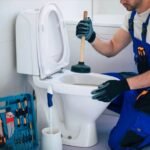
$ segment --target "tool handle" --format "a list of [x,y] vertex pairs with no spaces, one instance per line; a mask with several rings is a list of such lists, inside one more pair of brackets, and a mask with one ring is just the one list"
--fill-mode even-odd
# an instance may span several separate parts
[[88,11],[84,11],[83,14],[83,19],[86,20],[88,16]]
[[[80,51],[80,62],[84,62],[84,56],[85,42],[85,36],[82,36],[81,40]],[[86,20],[88,16],[88,11],[84,11],[83,14],[83,19]]]

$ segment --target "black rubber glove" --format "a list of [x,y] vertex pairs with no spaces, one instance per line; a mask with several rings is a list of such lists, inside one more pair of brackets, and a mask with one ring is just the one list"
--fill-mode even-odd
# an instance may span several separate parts
[[104,83],[97,87],[99,88],[95,90],[90,93],[93,94],[92,98],[94,99],[98,99],[99,101],[108,102],[112,101],[113,100],[123,92],[129,90],[130,90],[129,86],[126,79],[122,80],[119,80],[121,81],[115,80],[110,80]]
[[76,27],[76,35],[79,39],[80,38],[84,35],[86,40],[91,43],[95,40],[96,36],[96,33],[94,32],[92,22],[90,18],[85,19],[87,20],[81,20]]
[[141,136],[130,130],[128,131],[127,132],[121,141],[121,146],[123,147],[127,147],[125,148],[129,147],[132,148],[136,148],[138,145],[144,141],[144,137]]
[[138,110],[148,114],[150,114],[150,91],[143,91],[143,94],[140,94],[140,96],[138,96],[138,98],[135,104],[135,108]]

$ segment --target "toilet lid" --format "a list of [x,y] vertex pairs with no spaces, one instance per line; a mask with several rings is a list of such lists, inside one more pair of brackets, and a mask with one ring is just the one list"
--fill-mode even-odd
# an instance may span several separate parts
[[39,31],[38,38],[39,42],[36,43],[40,44],[36,46],[38,46],[38,58],[40,75],[41,79],[43,79],[57,72],[62,68],[66,67],[69,63],[70,52],[69,51],[69,45],[66,28],[64,23],[62,15],[59,9],[56,5],[57,4],[51,4],[49,3],[41,9],[39,17]]

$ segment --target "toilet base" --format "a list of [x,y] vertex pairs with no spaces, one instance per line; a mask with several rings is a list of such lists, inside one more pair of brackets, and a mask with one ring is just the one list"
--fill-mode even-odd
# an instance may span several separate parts
[[62,134],[62,140],[63,144],[71,146],[82,147],[90,147],[94,145],[98,142],[96,127],[95,123],[86,123],[88,124],[81,125],[79,132],[76,137],[71,136],[74,134],[70,132],[65,129],[64,125],[61,125],[62,129],[61,128]]

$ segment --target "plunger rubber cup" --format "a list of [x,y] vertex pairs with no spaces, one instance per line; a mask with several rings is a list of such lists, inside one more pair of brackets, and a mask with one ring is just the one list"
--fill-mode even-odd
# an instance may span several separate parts
[[41,150],[61,150],[63,149],[62,146],[61,131],[60,133],[59,129],[55,128],[54,127],[52,131],[51,129],[51,132],[49,128],[44,128],[42,131],[41,147]]
[[72,73],[73,72],[82,73],[90,73],[91,71],[90,67],[84,64],[84,62],[80,62],[76,65],[73,65],[71,68]]

